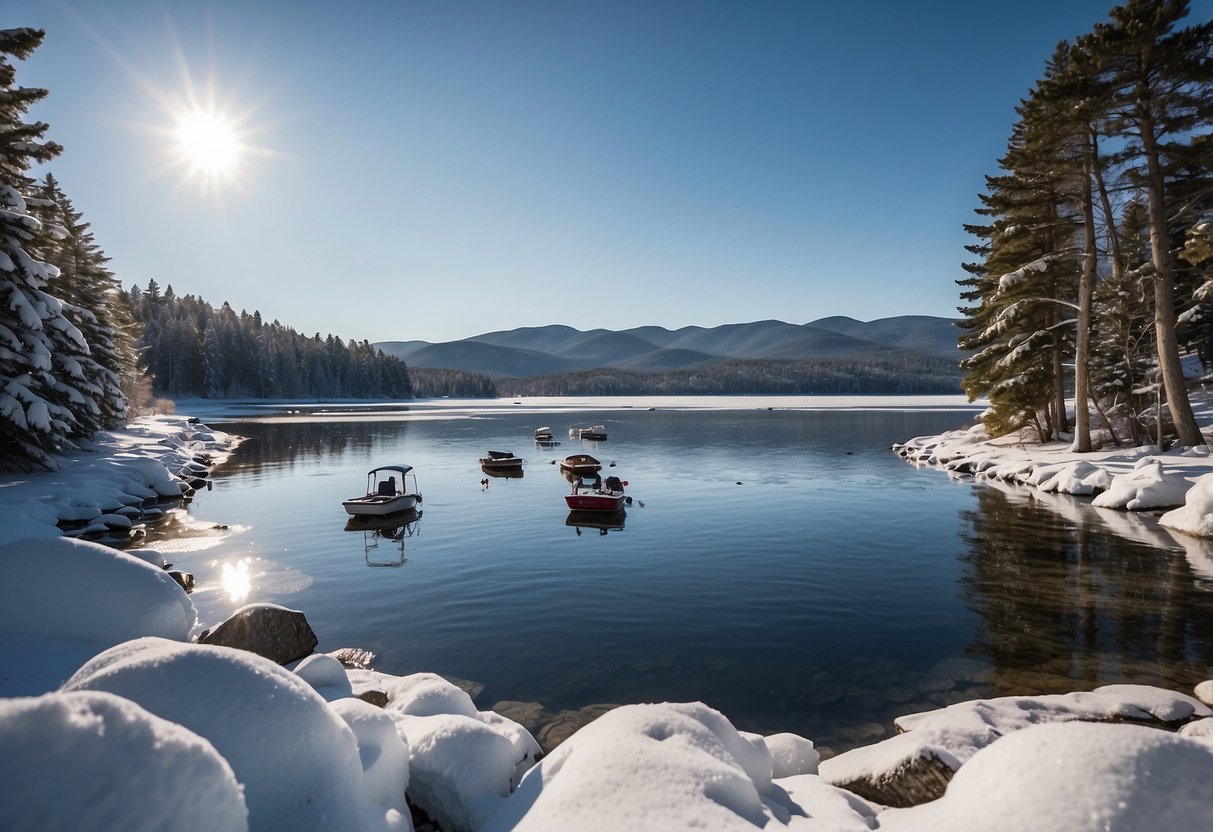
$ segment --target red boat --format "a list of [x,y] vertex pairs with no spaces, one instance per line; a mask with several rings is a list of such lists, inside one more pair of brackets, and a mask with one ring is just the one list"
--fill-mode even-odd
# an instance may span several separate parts
[[622,509],[627,499],[624,492],[624,484],[618,477],[610,476],[604,481],[599,475],[578,477],[573,483],[572,492],[564,496],[568,508],[575,511],[615,512]]

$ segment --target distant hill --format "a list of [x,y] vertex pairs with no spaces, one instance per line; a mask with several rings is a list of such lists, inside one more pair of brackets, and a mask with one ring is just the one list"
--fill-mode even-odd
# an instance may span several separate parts
[[620,331],[597,329],[586,332],[562,325],[520,328],[482,334],[458,341],[433,344],[422,341],[391,341],[374,344],[388,354],[400,357],[413,368],[450,369],[481,374],[495,379],[544,377],[603,368],[650,373],[680,370],[689,366],[708,367],[719,361],[797,361],[823,359],[867,359],[890,361],[909,355],[957,361],[962,357],[955,342],[958,332],[952,319],[924,316],[901,316],[865,322],[837,315],[800,325],[773,320],[708,327],[690,326],[674,330],[649,325]]

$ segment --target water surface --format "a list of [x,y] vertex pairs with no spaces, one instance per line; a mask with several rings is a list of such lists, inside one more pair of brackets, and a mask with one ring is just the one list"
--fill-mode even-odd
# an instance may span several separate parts
[[[968,424],[971,413],[876,411],[652,411],[637,409],[578,414],[578,424],[606,424],[610,439],[601,443],[567,439],[570,415],[502,411],[467,417],[211,423],[247,439],[188,509],[200,525],[227,524],[230,530],[196,539],[153,544],[180,549],[171,558],[201,580],[195,600],[208,624],[253,599],[304,609],[325,650],[354,645],[377,653],[376,668],[398,674],[427,670],[484,684],[480,708],[505,700],[540,702],[550,711],[629,702],[702,700],[724,712],[740,728],[764,733],[795,731],[834,751],[880,737],[898,715],[980,696],[1067,691],[1116,682],[1163,684],[1183,691],[1213,674],[1213,581],[1199,570],[1205,544],[1183,546],[1143,518],[1138,541],[1114,533],[1083,500],[1041,500],[1024,491],[981,485],[909,466],[888,450],[891,442]],[[347,530],[341,499],[360,493],[368,468],[397,461],[415,466],[424,496],[422,516],[399,537]],[[621,524],[571,525],[562,498],[568,486],[552,462],[572,452],[591,452],[627,483],[633,503]],[[489,478],[477,463],[488,449],[512,451],[527,460],[522,478]],[[552,424],[562,445],[545,449],[529,441],[540,424]]]

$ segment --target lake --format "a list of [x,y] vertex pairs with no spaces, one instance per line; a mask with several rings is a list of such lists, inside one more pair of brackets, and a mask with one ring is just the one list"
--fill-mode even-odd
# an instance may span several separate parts
[[[829,753],[881,738],[898,715],[979,697],[1062,692],[1121,682],[1156,684],[1187,692],[1213,672],[1213,580],[1205,543],[1179,544],[1148,517],[1110,518],[1083,501],[953,479],[941,471],[915,469],[888,450],[892,442],[970,424],[976,410],[651,410],[641,407],[572,413],[523,408],[361,417],[297,417],[207,424],[247,438],[204,491],[147,539],[200,581],[193,598],[208,625],[250,601],[270,601],[305,611],[324,651],[355,645],[376,653],[375,668],[394,674],[430,671],[484,685],[476,700],[482,710],[504,701],[541,703],[549,712],[631,702],[701,700],[725,713],[740,728],[765,734],[789,730],[812,739]],[[347,531],[341,500],[362,492],[371,467],[398,462],[414,465],[424,497],[420,519],[391,531]],[[576,524],[561,499],[569,487],[554,462],[576,451],[593,454],[624,481],[633,500],[621,522]],[[526,460],[521,478],[488,477],[477,461],[488,449],[512,451]],[[568,439],[571,424],[607,426],[607,442]],[[539,425],[551,425],[562,444],[547,449],[530,441]],[[1129,536],[1109,525],[1128,521]]]

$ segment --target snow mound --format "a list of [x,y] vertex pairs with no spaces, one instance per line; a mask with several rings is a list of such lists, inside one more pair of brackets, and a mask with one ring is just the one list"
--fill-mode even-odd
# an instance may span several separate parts
[[409,749],[396,729],[393,719],[380,708],[358,699],[346,698],[332,702],[330,706],[346,723],[354,734],[363,769],[365,793],[371,802],[387,809],[394,809],[404,816],[410,815],[405,800],[409,777]]
[[1077,496],[1086,496],[1109,489],[1115,478],[1105,469],[1085,461],[1077,461],[1053,465],[1044,465],[1036,467],[1029,479],[1029,483],[1048,493],[1059,493]]
[[1206,829],[1213,814],[1213,792],[1208,787],[1208,777],[1213,768],[1213,746],[1154,729],[1136,726],[1071,723],[1035,726],[1002,739],[975,755],[954,777],[941,800],[914,808],[885,812],[880,819],[881,832],[1004,832],[1078,832],[1184,830]]
[[1213,715],[1209,707],[1191,696],[1144,685],[1109,685],[1087,692],[1027,697],[1008,697],[962,702],[942,709],[899,717],[895,724],[903,732],[883,742],[845,752],[820,764],[821,775],[834,785],[847,786],[859,781],[876,780],[893,776],[915,761],[933,757],[952,770],[958,769],[978,751],[1004,736],[1037,724],[1074,721],[1137,720],[1175,725],[1191,718]]
[[251,828],[294,830],[376,830],[399,824],[399,819],[366,801],[361,764],[354,733],[300,677],[268,660],[243,650],[143,638],[113,647],[91,660],[64,684],[64,690],[102,690],[128,698],[162,718],[175,722],[208,739],[230,764],[238,780],[243,783]]
[[791,733],[781,733],[765,737],[765,743],[772,760],[772,777],[782,778],[806,774],[817,774],[820,757],[812,741]]
[[1166,513],[1159,520],[1160,524],[1173,530],[1200,537],[1213,537],[1213,472],[1198,478],[1187,493],[1184,505]]
[[1185,496],[1191,486],[1189,480],[1181,474],[1164,472],[1162,463],[1157,460],[1146,459],[1134,470],[1113,477],[1107,490],[1093,499],[1092,505],[1099,507],[1123,509],[1134,511],[1177,506],[1185,503]]
[[[0,800],[0,830],[46,829],[151,831],[171,829],[183,832],[237,832],[248,829],[248,813],[240,787],[229,765],[208,741],[182,727],[152,715],[134,703],[104,692],[53,693],[41,697],[0,700],[0,777],[7,798]],[[130,771],[137,764],[138,776],[114,776],[116,772]]]
[[309,684],[328,702],[353,696],[351,683],[341,662],[328,654],[313,654],[301,660],[294,669],[294,673]]
[[65,538],[32,537],[0,545],[0,633],[78,640],[108,646],[143,636],[156,636],[185,642],[197,618],[193,602],[167,572],[139,559],[100,544]]
[[351,670],[347,673],[356,691],[374,687],[388,694],[386,711],[409,746],[409,799],[450,832],[479,828],[486,819],[496,813],[541,752],[534,738],[520,725],[492,712],[479,712],[466,692],[435,674],[423,673],[400,678],[368,670]]
[[787,779],[788,789],[772,781],[772,761],[763,738],[742,736],[721,714],[701,703],[620,706],[581,729],[529,772],[498,814],[481,827],[486,832],[502,830],[645,830],[704,829],[721,830],[786,829],[813,830],[869,830],[874,809],[856,796],[847,796],[810,774]]

